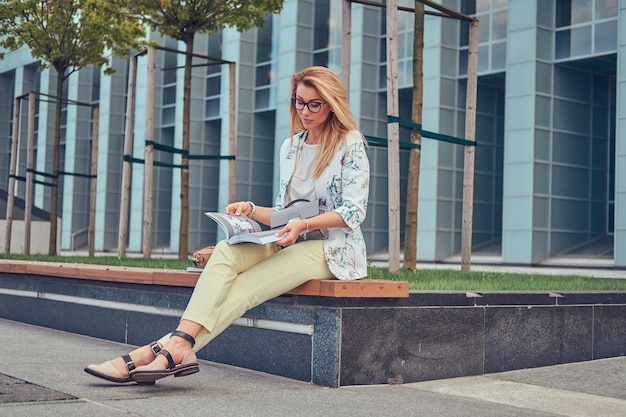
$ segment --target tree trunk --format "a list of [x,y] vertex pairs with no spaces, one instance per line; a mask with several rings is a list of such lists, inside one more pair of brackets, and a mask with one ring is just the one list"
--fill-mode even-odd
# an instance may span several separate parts
[[[180,197],[181,201],[181,206],[178,260],[187,260],[189,252],[188,247],[189,207],[189,162],[188,153],[183,152],[182,156],[181,181]],[[190,118],[191,96],[192,62],[193,56],[194,37],[192,36],[186,41],[186,50],[184,76],[183,122],[182,145],[182,150],[188,152],[190,148]]]
[[[418,214],[419,179],[421,156],[421,149],[411,149],[408,175],[405,226],[404,269],[415,270],[417,262],[417,236]],[[423,99],[423,57],[424,35],[424,4],[416,0],[415,5],[414,46],[413,74],[412,121],[421,125],[422,121]],[[421,145],[422,139],[421,134],[417,129],[413,129],[411,136],[412,143]]]
[[55,68],[57,75],[56,88],[55,119],[53,145],[52,188],[51,186],[50,215],[50,226],[49,249],[48,254],[52,256],[57,254],[57,235],[58,223],[57,219],[58,207],[58,195],[60,156],[61,112],[62,108],[62,102],[63,86],[65,73],[65,69]]

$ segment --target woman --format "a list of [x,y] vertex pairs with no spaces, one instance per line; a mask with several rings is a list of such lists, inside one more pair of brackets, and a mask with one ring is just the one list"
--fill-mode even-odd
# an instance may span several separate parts
[[[282,239],[269,245],[245,244],[230,245],[224,241],[219,242],[200,277],[177,329],[159,340],[121,357],[98,365],[90,365],[84,370],[97,377],[120,383],[128,382],[151,383],[169,375],[186,376],[199,371],[195,353],[208,343],[248,310],[288,291],[312,279],[334,278],[352,280],[364,277],[367,272],[365,243],[359,226],[365,219],[369,187],[369,163],[365,150],[366,144],[349,109],[346,92],[336,74],[324,67],[311,67],[293,75],[291,83],[290,138],[285,140],[280,149],[280,183],[275,207],[260,207],[251,202],[235,202],[226,206],[226,213],[247,216],[268,225],[271,213],[298,199],[319,200],[321,214],[307,219],[289,222],[277,234]],[[326,240],[303,239],[307,232],[328,229]]]

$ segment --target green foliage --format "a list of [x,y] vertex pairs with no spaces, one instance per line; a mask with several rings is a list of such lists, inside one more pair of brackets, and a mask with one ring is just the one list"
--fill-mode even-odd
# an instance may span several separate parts
[[11,51],[18,49],[25,45],[29,48],[33,57],[45,61],[43,67],[52,66],[63,79],[67,78],[70,74],[91,64],[104,69],[108,73],[112,72],[108,55],[112,52],[119,55],[129,54],[130,49],[139,45],[138,39],[145,38],[145,30],[142,24],[128,14],[123,13],[125,0],[0,0],[0,46]]
[[194,37],[196,33],[205,33],[209,34],[228,27],[233,27],[240,31],[244,31],[256,27],[262,27],[265,18],[268,14],[281,12],[284,0],[155,0],[128,0],[128,7],[153,29],[162,34],[186,43]]

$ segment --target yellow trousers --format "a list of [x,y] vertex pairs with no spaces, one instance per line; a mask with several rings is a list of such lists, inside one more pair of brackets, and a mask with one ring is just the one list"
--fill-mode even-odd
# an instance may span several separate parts
[[[201,324],[203,328],[197,336],[194,350],[198,351],[223,331],[235,320],[252,308],[280,295],[312,279],[327,279],[333,277],[325,262],[323,241],[319,240],[305,241],[283,248],[273,244],[263,245],[248,243],[231,245],[224,241],[219,242],[199,278],[182,318]],[[158,341],[164,345],[169,339],[168,334]]]

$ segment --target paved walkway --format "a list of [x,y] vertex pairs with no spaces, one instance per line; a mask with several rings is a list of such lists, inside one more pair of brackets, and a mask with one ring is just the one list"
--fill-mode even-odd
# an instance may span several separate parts
[[166,378],[151,386],[109,384],[92,377],[82,371],[85,365],[109,359],[131,350],[131,346],[0,319],[0,331],[5,341],[0,349],[0,416],[23,417],[87,416],[91,417],[112,416],[200,416],[274,417],[339,416],[430,416],[532,417],[563,416],[626,417],[626,357],[495,374],[398,385],[345,387],[337,389],[326,388],[254,371],[201,361],[201,373],[182,378]]

